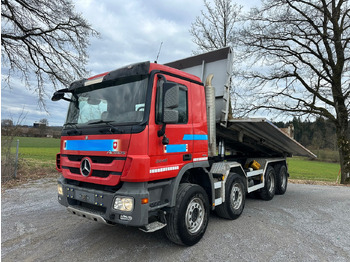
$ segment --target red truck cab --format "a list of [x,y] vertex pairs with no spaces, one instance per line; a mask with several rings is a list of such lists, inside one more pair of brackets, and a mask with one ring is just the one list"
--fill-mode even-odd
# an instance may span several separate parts
[[[112,224],[116,223],[142,227],[149,224],[153,216],[159,216],[159,210],[174,205],[176,197],[174,187],[178,187],[179,180],[186,171],[198,167],[208,167],[208,144],[205,97],[204,87],[199,78],[176,69],[154,63],[145,62],[131,65],[87,79],[73,82],[69,88],[57,91],[52,100],[65,99],[70,101],[67,117],[62,133],[60,153],[57,157],[57,170],[63,174],[59,182],[59,202],[75,214]],[[65,98],[64,93],[71,93],[71,98]]]

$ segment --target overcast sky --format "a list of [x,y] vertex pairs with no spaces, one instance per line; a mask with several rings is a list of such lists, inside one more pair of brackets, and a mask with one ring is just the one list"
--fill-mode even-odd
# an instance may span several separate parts
[[[156,59],[160,44],[163,43],[158,63],[165,63],[191,56],[196,47],[193,43],[189,31],[191,24],[204,8],[202,0],[127,0],[76,0],[75,3],[77,11],[82,13],[85,19],[101,34],[100,38],[89,39],[91,44],[88,50],[89,56],[89,62],[86,67],[94,75],[115,69],[128,64],[144,61],[152,61]],[[47,118],[50,126],[64,125],[68,103],[64,101],[54,102],[50,100],[53,89],[46,92],[50,95],[45,99],[48,112],[38,107],[38,100],[35,92],[27,89],[20,80],[14,79],[12,90],[1,88],[1,119],[9,118],[16,122],[21,112],[26,116],[22,124],[31,125],[40,119]],[[247,1],[237,0],[236,3],[243,5],[247,9],[259,3],[259,0]]]

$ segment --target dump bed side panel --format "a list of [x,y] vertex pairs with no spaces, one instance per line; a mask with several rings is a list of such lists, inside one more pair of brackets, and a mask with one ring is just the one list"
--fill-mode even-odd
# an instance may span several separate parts
[[166,65],[180,70],[191,74],[199,77],[204,84],[209,75],[211,74],[215,75],[212,81],[212,86],[215,87],[215,95],[216,99],[215,103],[216,113],[216,123],[222,122],[225,126],[228,117],[229,111],[229,87],[231,86],[232,64],[232,51],[230,47],[226,47],[218,50],[172,62],[165,64]]
[[218,136],[224,136],[226,141],[229,141],[237,151],[259,154],[259,153],[265,156],[277,156],[290,157],[294,155],[305,156],[316,158],[316,155],[289,136],[283,132],[277,127],[269,121],[263,118],[252,119],[234,119],[229,120],[227,128],[222,127],[217,129]]

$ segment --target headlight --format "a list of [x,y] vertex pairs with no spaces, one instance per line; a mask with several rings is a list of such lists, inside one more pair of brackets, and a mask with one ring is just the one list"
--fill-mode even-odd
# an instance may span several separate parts
[[114,203],[114,209],[116,210],[125,211],[129,211],[127,212],[133,211],[134,205],[134,199],[131,197],[116,197]]
[[61,184],[58,184],[58,193],[59,195],[63,195],[63,189]]

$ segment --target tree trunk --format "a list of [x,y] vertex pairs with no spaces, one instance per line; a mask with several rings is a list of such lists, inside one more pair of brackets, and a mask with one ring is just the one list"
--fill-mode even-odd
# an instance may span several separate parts
[[337,126],[337,138],[339,154],[340,158],[341,174],[341,178],[340,183],[343,184],[350,184],[350,142],[348,132],[348,128],[343,126]]

